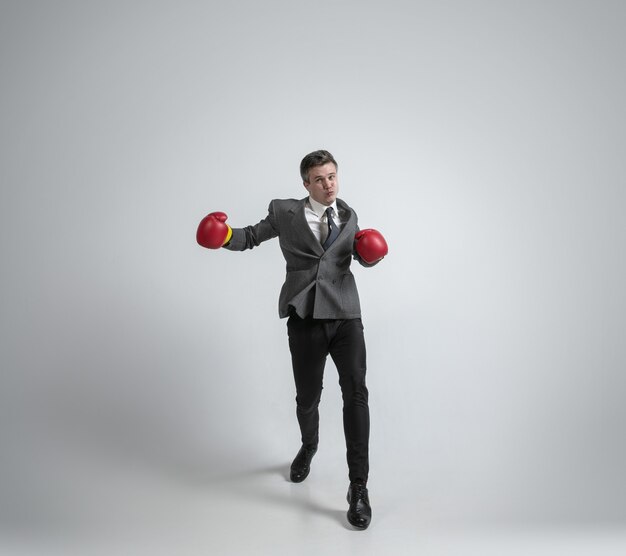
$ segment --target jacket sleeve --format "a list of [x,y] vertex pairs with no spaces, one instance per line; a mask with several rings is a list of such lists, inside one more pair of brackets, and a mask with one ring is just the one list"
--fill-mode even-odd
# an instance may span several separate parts
[[232,251],[242,251],[253,248],[259,245],[263,242],[278,236],[279,232],[276,221],[273,207],[274,201],[272,201],[268,208],[268,216],[255,225],[247,226],[243,228],[232,228],[232,236],[230,242],[222,247]]

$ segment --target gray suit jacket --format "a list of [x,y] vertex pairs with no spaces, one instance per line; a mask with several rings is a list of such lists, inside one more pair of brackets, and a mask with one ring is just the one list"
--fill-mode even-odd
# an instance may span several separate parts
[[337,199],[339,215],[344,224],[338,237],[326,252],[311,230],[306,220],[304,209],[307,198],[299,200],[291,199],[270,201],[268,216],[255,225],[242,228],[233,228],[232,240],[224,248],[234,251],[241,251],[255,247],[265,241],[278,236],[282,252],[286,262],[286,278],[279,296],[279,317],[288,317],[291,307],[301,317],[312,316],[317,319],[342,319],[359,318],[361,314],[359,298],[353,274],[349,271],[353,255],[364,266],[354,249],[354,237],[358,229],[356,213],[344,201]]

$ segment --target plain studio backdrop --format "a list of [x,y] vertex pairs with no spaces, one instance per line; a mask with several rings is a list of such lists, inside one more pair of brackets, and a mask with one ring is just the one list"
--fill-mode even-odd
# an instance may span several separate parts
[[[626,5],[616,1],[474,1],[200,2],[3,1],[0,10],[0,244],[1,248],[0,533],[5,542],[115,535],[126,521],[134,534],[186,511],[181,492],[223,489],[237,473],[286,468],[300,445],[285,322],[278,319],[277,301],[285,270],[277,239],[246,253],[205,250],[195,243],[196,224],[208,211],[223,210],[235,228],[264,219],[270,199],[306,196],[297,168],[303,155],[320,147],[331,151],[339,161],[340,196],[358,211],[360,227],[377,227],[388,239],[390,255],[373,270],[353,265],[363,306],[372,420],[370,491],[389,508],[379,530],[394,523],[394,504],[415,524],[513,524],[624,529],[626,522],[625,446],[626,208]],[[321,407],[322,435],[317,473],[331,473],[343,491],[347,485],[339,392],[335,368],[329,361]],[[216,508],[207,531],[231,526]]]

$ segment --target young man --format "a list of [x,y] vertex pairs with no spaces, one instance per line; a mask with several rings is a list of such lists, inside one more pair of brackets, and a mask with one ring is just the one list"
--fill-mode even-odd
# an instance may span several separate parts
[[360,529],[367,529],[372,519],[367,487],[369,464],[368,452],[370,423],[366,380],[366,352],[358,293],[350,265],[353,258],[367,268],[376,264],[387,254],[387,245],[381,234],[375,230],[358,230],[356,212],[338,197],[339,186],[336,161],[328,151],[320,150],[306,155],[301,162],[300,171],[304,186],[310,195],[303,199],[272,200],[269,206],[267,217],[255,225],[242,228],[229,228],[225,213],[211,213],[199,223],[197,242],[208,248],[223,247],[232,251],[244,251],[277,236],[288,268],[279,299],[279,316],[288,319],[287,327],[296,389],[296,412],[301,434],[302,445],[291,466],[290,477],[293,482],[301,482],[308,476],[312,459],[318,447],[319,410],[325,360],[329,354],[337,367],[343,400],[343,421],[350,481],[347,518],[352,525]]

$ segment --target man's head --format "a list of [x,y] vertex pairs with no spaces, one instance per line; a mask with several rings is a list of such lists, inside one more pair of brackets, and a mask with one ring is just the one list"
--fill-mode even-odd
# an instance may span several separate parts
[[337,174],[338,165],[331,153],[324,150],[318,150],[306,155],[301,162],[300,167],[300,171],[304,186],[308,190],[310,195],[313,199],[326,206],[330,206],[335,200],[337,196],[339,187],[338,183]]

